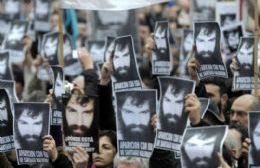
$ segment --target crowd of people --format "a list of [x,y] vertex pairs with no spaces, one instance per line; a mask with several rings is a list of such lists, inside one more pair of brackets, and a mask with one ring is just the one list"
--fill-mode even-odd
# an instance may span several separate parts
[[[50,135],[41,135],[44,129],[46,117],[40,113],[30,112],[30,105],[16,117],[14,126],[18,131],[19,138],[29,140],[20,144],[32,149],[42,149],[48,153],[50,163],[45,163],[29,165],[18,165],[16,154],[15,150],[0,153],[0,168],[7,168],[15,167],[56,168],[177,168],[182,166],[180,157],[176,157],[177,152],[170,151],[154,148],[151,158],[145,158],[128,156],[120,157],[117,140],[125,136],[129,139],[139,137],[141,141],[151,134],[155,135],[159,123],[161,129],[169,130],[173,127],[178,128],[176,133],[181,134],[187,125],[180,124],[188,119],[192,128],[209,126],[228,125],[228,132],[223,144],[222,153],[203,153],[199,156],[192,156],[183,147],[181,151],[186,155],[190,163],[189,167],[203,167],[198,161],[211,162],[206,158],[213,159],[220,168],[247,168],[249,161],[259,165],[260,155],[260,120],[252,121],[254,123],[253,134],[249,136],[249,111],[260,111],[260,100],[257,96],[258,90],[237,91],[231,90],[234,73],[249,74],[244,71],[239,71],[240,65],[245,65],[234,58],[252,53],[247,44],[241,44],[240,53],[234,52],[233,59],[225,62],[229,78],[211,77],[200,79],[197,73],[200,69],[200,63],[211,62],[222,62],[221,58],[226,58],[224,50],[213,45],[220,40],[221,33],[203,28],[201,32],[194,32],[197,41],[193,41],[193,34],[188,32],[182,37],[186,44],[181,47],[182,29],[192,29],[192,19],[190,18],[191,0],[178,0],[136,9],[137,28],[137,41],[131,38],[138,54],[127,44],[117,39],[115,42],[116,46],[109,51],[110,56],[105,56],[105,61],[100,68],[100,74],[96,74],[96,65],[92,56],[92,52],[88,51],[87,41],[91,40],[90,25],[92,20],[88,18],[92,13],[88,11],[81,10],[63,9],[63,31],[71,35],[82,70],[81,74],[65,77],[66,82],[62,83],[62,74],[58,73],[55,82],[46,81],[38,79],[38,72],[41,68],[50,66],[51,60],[42,56],[39,47],[40,39],[46,32],[37,32],[33,39],[30,33],[23,35],[22,42],[25,56],[23,62],[11,64],[12,74],[15,84],[15,94],[20,102],[29,102],[48,103],[53,107],[64,110],[63,125],[50,125]],[[172,69],[169,76],[174,76],[191,80],[195,82],[194,94],[190,91],[176,90],[175,86],[178,82],[168,84],[164,86],[158,83],[158,75],[152,75],[152,54],[159,49],[163,56],[166,51],[162,51],[156,43],[160,40],[154,31],[155,21],[168,20],[170,32],[167,51],[171,56],[170,61]],[[148,97],[134,93],[128,94],[126,100],[117,102],[120,107],[116,109],[112,81],[126,79],[130,80],[134,79],[138,74],[141,78],[141,86],[145,89],[153,89],[157,90],[156,100],[147,102]],[[64,149],[65,143],[63,137],[68,135],[79,137],[94,137],[93,145],[97,148],[89,152],[83,146],[77,145],[68,151]],[[34,0],[24,0],[21,2],[19,19],[34,23]],[[50,9],[51,15],[49,20],[50,32],[55,32],[59,30],[60,4],[58,0],[52,0]],[[200,97],[210,98],[208,107],[203,118],[201,114],[202,108]],[[0,100],[5,103],[0,103],[0,114],[6,104],[11,104],[13,100],[4,100],[6,92],[0,91]],[[4,15],[4,0],[0,0],[0,16]],[[49,48],[57,47],[58,39],[52,39]],[[117,130],[118,111],[120,111],[121,130]],[[55,92],[60,87],[71,95],[61,96],[61,91]],[[4,119],[9,117],[0,115],[0,127],[5,124]],[[156,111],[150,112],[151,107],[155,104],[160,104]],[[41,138],[42,144],[38,145],[33,143],[36,138]],[[179,83],[178,85],[184,89],[192,86],[187,84]],[[201,62],[198,61],[197,54],[206,56]],[[76,24],[71,24],[72,20],[69,16],[73,13]],[[250,20],[247,31],[252,31],[252,20]],[[177,109],[181,109],[181,114],[170,114]],[[56,54],[56,59],[60,59],[55,48],[51,54]],[[152,129],[141,128],[142,125],[150,125]],[[137,64],[137,72],[133,71],[133,64]],[[207,142],[197,134],[202,144]],[[213,54],[216,58],[209,60],[209,56]],[[164,98],[158,103],[159,94]],[[143,130],[142,134],[136,133],[138,129]],[[186,141],[192,145],[193,140],[191,139]],[[241,58],[245,63],[249,61],[245,58]],[[132,55],[136,55],[136,60],[132,59]],[[185,62],[185,69],[180,69]],[[28,125],[28,118],[33,121]],[[250,147],[257,149],[251,152]],[[0,76],[2,80],[6,80],[4,76]],[[64,55],[64,64],[67,61]],[[38,128],[39,132],[32,131]],[[219,49],[222,53],[216,53]],[[248,70],[252,73],[252,67]],[[138,119],[139,123],[133,123]],[[39,133],[39,137],[33,135]],[[197,158],[198,162],[193,162]],[[130,132],[127,136],[126,131]]]

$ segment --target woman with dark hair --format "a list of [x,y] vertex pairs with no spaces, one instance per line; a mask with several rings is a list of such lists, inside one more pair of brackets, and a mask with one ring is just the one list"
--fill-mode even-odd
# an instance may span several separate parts
[[113,160],[117,152],[117,141],[116,134],[114,131],[106,130],[105,131],[101,131],[99,135],[98,152],[93,154],[93,163],[92,167],[101,168],[113,168]]

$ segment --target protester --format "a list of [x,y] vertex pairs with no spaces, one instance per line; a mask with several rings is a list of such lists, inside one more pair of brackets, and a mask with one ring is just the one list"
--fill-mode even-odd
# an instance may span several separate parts
[[[184,130],[188,127],[200,127],[222,125],[228,125],[229,129],[223,146],[222,153],[214,154],[214,162],[223,168],[236,167],[242,168],[248,166],[248,155],[253,161],[258,159],[251,156],[258,152],[259,145],[254,142],[258,140],[259,124],[255,123],[252,144],[247,134],[249,120],[248,115],[250,111],[260,111],[259,102],[256,89],[252,88],[253,82],[255,60],[251,59],[254,47],[252,38],[254,27],[253,11],[254,2],[239,2],[235,5],[239,12],[235,15],[225,14],[226,18],[222,17],[216,10],[217,3],[204,0],[184,0],[170,1],[141,8],[125,11],[121,5],[125,3],[127,9],[136,3],[121,2],[116,4],[111,0],[102,3],[102,10],[110,10],[114,7],[121,12],[90,10],[85,10],[85,6],[81,1],[72,1],[68,9],[61,10],[61,3],[67,4],[67,0],[62,1],[22,0],[0,0],[0,53],[8,51],[2,49],[7,46],[13,48],[8,52],[9,58],[0,60],[0,71],[1,83],[8,83],[0,88],[6,90],[10,100],[0,97],[0,130],[12,132],[11,126],[19,133],[8,137],[19,140],[23,137],[27,141],[20,144],[31,150],[43,150],[48,153],[49,163],[37,163],[30,165],[18,165],[20,150],[16,154],[15,147],[9,144],[7,152],[0,153],[0,168],[13,167],[110,168],[114,166],[118,168],[162,168],[181,167],[180,150],[173,151],[151,147],[152,155],[149,160],[138,157],[133,157],[135,150],[129,150],[129,156],[121,157],[116,137],[122,138],[130,132],[129,139],[143,140],[149,138],[149,142],[154,142],[155,138],[146,135],[156,135],[154,129]],[[157,52],[158,56],[170,54],[170,74],[164,77],[176,77],[195,81],[196,85],[194,92],[184,96],[184,91],[175,91],[176,82],[160,88],[159,79],[162,75],[153,75],[152,67],[153,62],[152,55]],[[35,113],[28,110],[21,110],[21,115],[11,123],[9,121],[13,113],[13,103],[34,102],[49,102],[52,108],[50,118],[57,117],[64,119],[63,125],[44,124],[44,115],[29,115]],[[79,47],[86,47],[89,41],[99,42],[106,41],[106,52],[99,49],[93,54]],[[153,89],[157,96],[148,97],[158,102],[152,103],[144,98],[142,94],[129,95],[131,87],[138,90]],[[54,79],[50,70],[50,60],[54,60],[55,64],[63,67],[63,74],[58,74]],[[210,98],[208,107],[202,119],[200,97]],[[122,107],[118,111],[115,94],[126,92]],[[219,19],[226,25],[234,22],[234,18],[241,18],[240,22],[233,26],[219,29],[220,24],[215,21]],[[228,79],[222,79],[218,77],[211,78],[218,68],[219,75],[225,72],[231,72]],[[100,77],[95,73],[93,61],[100,57]],[[63,116],[55,112],[55,95],[59,100],[59,106],[64,112]],[[0,136],[0,152],[7,148],[6,139]],[[161,27],[157,29],[156,24],[159,20],[169,27],[169,33]],[[44,42],[43,37],[51,33],[57,34],[53,39]],[[247,91],[234,91],[242,89],[249,80],[250,86]],[[160,107],[148,114],[148,110],[156,104]],[[41,130],[47,130],[48,127],[51,135],[43,135]],[[210,138],[206,135],[204,139],[194,138],[197,143]],[[73,141],[66,143],[72,137],[81,141],[77,144]],[[45,80],[39,78],[42,71],[46,72]],[[250,36],[244,38],[243,26]],[[121,125],[123,121],[123,130],[116,130],[117,125]],[[187,88],[182,79],[178,85]],[[171,140],[177,136],[163,135]],[[249,147],[256,147],[257,151],[249,151]],[[187,126],[180,118],[188,119]],[[152,0],[139,0],[147,4]],[[140,148],[147,148],[144,144],[140,142]],[[194,37],[191,31],[195,22]],[[241,79],[231,78],[240,74]],[[5,108],[9,101],[11,109]],[[58,34],[61,27],[64,35]],[[6,75],[9,66],[11,75]],[[46,54],[52,56],[48,59],[44,58]],[[201,143],[203,147],[210,149],[207,145]],[[213,159],[209,153],[207,159]],[[185,30],[190,32],[183,36]],[[63,84],[62,75],[66,78]],[[76,10],[72,8],[80,8],[84,10]],[[194,142],[190,139],[189,146]],[[60,44],[63,37],[63,47]],[[66,144],[63,146],[63,136]],[[159,142],[165,145],[169,142]],[[67,151],[67,145],[72,151]],[[39,139],[42,144],[36,143]],[[43,49],[49,50],[43,53]],[[223,63],[227,62],[225,67]]]

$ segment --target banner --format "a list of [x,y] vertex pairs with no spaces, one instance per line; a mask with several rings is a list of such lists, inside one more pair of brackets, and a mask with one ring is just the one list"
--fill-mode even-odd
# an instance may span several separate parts
[[83,0],[61,0],[62,7],[65,8],[86,9],[84,10],[104,10],[108,11],[117,10],[126,10],[144,7],[147,6],[154,4],[165,2],[169,1],[167,0],[141,0],[131,1],[113,0],[99,0],[101,1],[93,0],[87,0],[89,1]]

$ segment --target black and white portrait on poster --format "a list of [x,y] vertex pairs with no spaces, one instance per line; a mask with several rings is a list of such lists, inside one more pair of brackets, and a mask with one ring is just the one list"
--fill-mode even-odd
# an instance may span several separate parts
[[34,21],[35,30],[39,31],[43,31],[46,32],[50,30],[50,25],[51,7],[51,0],[37,0],[35,1],[34,2],[34,11],[35,23]]
[[115,38],[111,36],[107,36],[106,39],[105,47],[104,56],[104,62],[109,61],[110,56],[111,58],[112,51],[114,51],[114,42]]
[[4,9],[4,13],[7,14],[8,18],[11,19],[19,19],[20,12],[21,2],[20,0],[2,0]]
[[192,21],[203,21],[207,20],[208,21],[215,21],[215,14],[216,4],[216,0],[192,0],[191,3],[191,10],[190,14],[191,14]]
[[54,101],[51,107],[52,109],[52,117],[51,124],[54,125],[61,125],[62,123],[62,112],[64,108],[63,107],[62,96],[65,92],[64,87],[64,76],[62,67],[58,66],[51,66],[53,74],[53,99]]
[[233,54],[237,52],[238,47],[240,40],[241,36],[242,38],[244,34],[243,27],[242,23],[239,23],[235,24],[230,25],[232,26],[227,26],[223,28],[222,29],[222,33],[224,38],[225,48],[225,53],[230,57],[229,59],[233,58]]
[[113,87],[114,91],[116,91],[128,89],[132,89],[136,88],[139,89],[142,87],[139,72],[137,68],[137,66],[135,52],[133,44],[132,36],[131,35],[119,37],[115,40],[115,44],[114,55],[112,55],[112,62],[113,72],[112,77]]
[[[58,52],[58,47],[59,33],[57,32],[52,32],[44,34],[41,42],[40,51],[41,57],[48,59],[50,65],[59,65]],[[37,78],[41,80],[46,81],[51,80],[51,78],[50,74],[52,74],[52,72],[50,66],[45,66],[41,65],[37,70]]]
[[10,55],[8,51],[1,50],[0,53],[0,79],[3,80],[12,80],[13,78],[12,72],[11,69],[9,62],[9,57]]
[[182,77],[186,77],[188,76],[188,72],[187,65],[186,67],[188,61],[190,52],[192,51],[193,43],[193,31],[190,29],[183,29],[182,34],[181,49],[180,53],[179,70],[179,76]]
[[14,149],[13,130],[13,118],[11,108],[11,104],[7,93],[5,89],[0,89],[0,152],[4,152],[9,151]]
[[90,31],[91,39],[94,40],[104,40],[105,37],[110,36],[114,37],[123,36],[131,34],[133,37],[134,43],[133,43],[136,50],[138,51],[139,47],[139,42],[138,40],[139,38],[137,34],[137,25],[136,10],[123,10],[119,11],[94,11],[93,13],[93,17],[89,18],[91,21],[91,28],[88,29],[93,31],[91,33]]
[[249,160],[248,158],[249,164],[248,166],[249,168],[260,167],[260,162],[259,158],[260,154],[260,114],[259,110],[258,112],[254,111],[256,112],[249,112],[249,123],[248,121],[249,127],[248,125],[249,131],[249,135],[251,142],[250,148],[249,151]]
[[171,77],[158,77],[159,84],[160,88],[160,103],[158,116],[159,122],[155,142],[155,148],[166,150],[176,151],[180,151],[180,146],[182,138],[183,133],[186,127],[188,118],[186,113],[184,111],[184,99],[186,95],[194,92],[195,87],[195,83],[194,81]]
[[199,70],[196,72],[198,72],[198,76],[200,79],[204,79],[209,77],[216,76],[220,77],[227,78],[227,71],[222,59],[221,54],[220,45],[220,41],[221,35],[220,28],[217,22],[197,22],[195,23],[194,24],[194,41],[196,49],[195,52],[195,57],[198,62],[199,62],[200,66]]
[[11,27],[11,20],[8,19],[6,15],[2,14],[0,14],[0,28],[1,26],[0,33],[0,48],[3,43],[6,36],[10,31]]
[[254,44],[254,37],[244,37],[240,38],[240,41],[237,52],[237,56],[235,58],[237,62],[239,67],[238,71],[237,71],[234,72],[233,84],[233,89],[236,90],[250,90],[253,88],[253,84],[254,78],[253,80],[254,74],[254,60],[253,56]]
[[10,50],[10,62],[15,63],[21,63],[24,59],[25,57],[23,40],[22,40],[27,31],[28,27],[28,23],[29,22],[16,20],[12,22],[11,28],[9,32],[4,41],[3,46],[4,49]]
[[210,99],[208,98],[201,98],[203,97],[199,98],[199,100],[201,104],[201,111],[200,116],[201,114],[201,119],[203,119],[205,115],[209,105],[210,101]]
[[4,80],[0,80],[0,89],[5,89],[8,95],[11,102],[12,103],[17,103],[18,101],[18,99],[16,95],[15,86],[15,81]]
[[169,75],[171,67],[170,66],[170,56],[171,58],[170,53],[169,34],[169,22],[167,21],[157,21],[155,27],[154,33],[155,49],[152,53],[152,73],[154,74]]
[[216,20],[220,25],[221,28],[235,24],[239,21],[239,5],[238,1],[234,0],[236,1],[232,1],[226,2],[228,1],[221,2],[217,2],[216,5]]
[[96,110],[95,111],[96,103],[96,99],[93,97],[84,97],[74,94],[70,95],[66,95],[66,97],[63,97],[64,105],[65,103],[65,108],[63,116],[63,128],[65,144],[65,148],[67,151],[71,151],[73,147],[77,146],[77,145],[81,146],[87,150],[89,152],[94,152],[95,149],[97,144],[96,145],[98,134],[98,114]]
[[44,34],[42,42],[41,51],[41,56],[48,59],[50,65],[57,65],[59,64],[58,55],[58,47],[59,33],[57,32],[52,32]]
[[202,168],[200,167],[207,168],[214,168],[219,167],[219,160],[217,154],[218,153],[222,154],[222,148],[225,138],[227,134],[228,128],[227,126],[211,126],[209,127],[208,127],[187,128],[184,134],[182,143],[181,148],[181,160],[182,168]]
[[42,139],[44,135],[49,135],[50,123],[50,107],[48,103],[14,103],[14,118],[13,127],[15,143],[15,147],[16,151],[18,164],[24,164],[41,163],[48,162],[49,160],[47,152],[43,151],[42,146]]
[[153,150],[153,146],[155,134],[154,129],[151,124],[151,119],[156,113],[156,104],[157,94],[156,90],[129,90],[127,91],[121,91],[115,93],[116,97],[116,114],[117,132],[118,146],[119,156],[132,156],[148,158],[151,156]]
[[81,64],[78,59],[73,56],[73,52],[75,51],[75,46],[73,45],[72,38],[69,34],[64,34],[63,39],[63,46],[64,64],[64,74],[70,76],[72,76],[79,75],[82,71],[83,70]]
[[99,65],[100,64],[104,63],[104,59],[105,45],[105,41],[87,41],[86,44],[88,50],[92,58],[94,66],[94,69],[98,76],[102,75],[101,74],[99,70],[100,70]]

